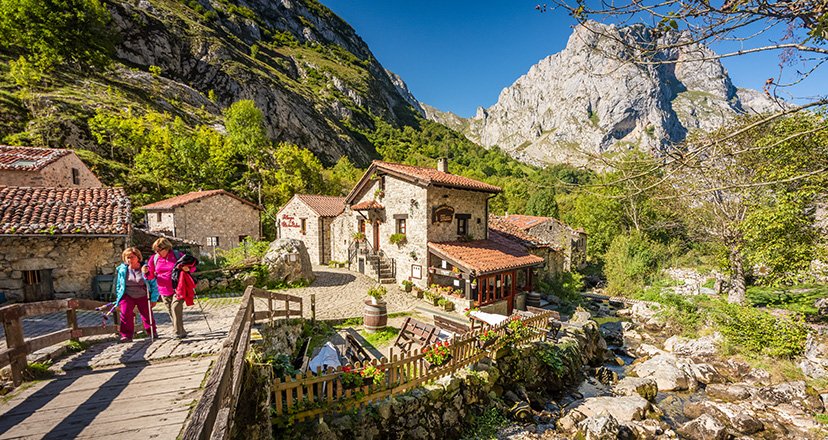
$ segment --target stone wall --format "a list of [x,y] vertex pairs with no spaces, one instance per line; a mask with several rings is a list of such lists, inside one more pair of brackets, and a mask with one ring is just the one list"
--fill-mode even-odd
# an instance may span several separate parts
[[[279,238],[288,238],[303,241],[308,251],[311,260],[313,264],[327,264],[328,260],[324,260],[321,250],[320,231],[323,226],[320,217],[306,204],[294,196],[277,214],[277,220],[279,223]],[[301,223],[304,218],[306,226],[304,235],[301,230]]]
[[[60,158],[38,171],[28,171],[4,170],[0,175],[0,185],[13,186],[52,187],[67,187],[98,188],[103,186],[97,178],[75,154],[71,153]],[[74,184],[72,174],[72,168],[79,170],[79,184]]]
[[68,237],[62,236],[26,237],[5,237],[0,237],[0,291],[5,292],[8,299],[12,301],[23,301],[23,271],[50,270],[52,279],[55,298],[84,297],[91,297],[93,278],[99,274],[113,274],[116,266],[121,263],[121,252],[127,247],[128,237],[124,236],[114,237]]
[[239,245],[241,236],[248,236],[255,240],[259,240],[260,211],[255,208],[232,197],[222,194],[212,196],[197,200],[175,209],[175,236],[181,238],[197,242],[202,246],[202,251],[209,254],[214,250],[209,244],[208,237],[219,237],[219,245],[217,249],[230,249]]
[[579,232],[558,221],[547,221],[533,227],[528,230],[529,234],[547,241],[558,244],[562,248],[564,256],[563,263],[563,271],[569,271],[582,267],[586,262],[586,241],[587,237],[585,233]]
[[[457,215],[469,214],[467,235],[476,240],[487,238],[487,214],[486,210],[487,200],[492,194],[487,193],[446,188],[432,187],[428,192],[426,218],[428,222],[428,241],[441,242],[456,241],[463,238],[457,234]],[[448,205],[454,209],[455,218],[451,223],[431,222],[432,209],[442,205]]]
[[168,235],[175,235],[175,219],[174,212],[170,210],[163,211],[154,210],[146,212],[148,231],[155,232],[164,233]]
[[331,259],[337,261],[348,263],[348,247],[353,239],[352,236],[356,230],[356,214],[346,207],[343,213],[331,221],[331,245],[332,243]]

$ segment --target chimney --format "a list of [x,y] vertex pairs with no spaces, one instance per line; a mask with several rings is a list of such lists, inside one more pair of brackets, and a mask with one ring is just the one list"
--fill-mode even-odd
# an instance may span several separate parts
[[446,158],[439,158],[437,164],[437,170],[441,172],[448,173],[448,159]]

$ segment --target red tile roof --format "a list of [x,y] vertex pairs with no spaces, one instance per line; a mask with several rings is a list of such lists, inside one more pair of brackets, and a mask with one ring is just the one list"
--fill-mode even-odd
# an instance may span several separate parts
[[33,187],[0,187],[0,234],[87,235],[101,234],[108,235],[128,235],[131,218],[131,205],[123,188],[55,188]]
[[490,231],[497,233],[505,238],[510,239],[528,248],[558,248],[553,244],[548,242],[538,237],[533,236],[527,233],[520,227],[500,216],[490,215],[488,220],[488,224]]
[[351,209],[356,211],[361,210],[380,209],[384,209],[383,205],[373,200],[369,200],[351,206]]
[[345,197],[299,194],[295,196],[306,204],[317,214],[322,217],[335,217],[344,211],[345,203]]
[[542,264],[545,259],[531,254],[523,247],[508,239],[493,233],[488,240],[478,240],[466,242],[443,242],[439,243],[429,242],[427,247],[439,255],[444,255],[467,269],[476,271],[478,275],[520,268]]
[[72,153],[70,150],[62,149],[27,147],[0,145],[0,170],[8,170],[37,171],[61,157]]
[[582,228],[575,229],[558,219],[551,217],[547,217],[511,214],[503,217],[505,220],[524,230],[527,230],[533,227],[546,222],[554,222],[568,229],[574,233],[585,233]]
[[496,193],[502,192],[501,188],[469,178],[439,171],[435,168],[423,167],[393,163],[375,160],[373,163],[377,168],[387,172],[418,180],[427,185],[434,185]]
[[241,202],[257,209],[261,209],[253,203],[224,190],[218,189],[220,190],[213,190],[192,192],[166,199],[142,206],[140,209],[149,210],[164,210],[177,208],[196,201],[199,200],[217,195],[225,195],[233,198]]

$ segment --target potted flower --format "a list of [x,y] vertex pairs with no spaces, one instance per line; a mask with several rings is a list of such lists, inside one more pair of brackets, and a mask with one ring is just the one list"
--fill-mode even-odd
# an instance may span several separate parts
[[356,232],[352,234],[352,238],[356,241],[358,242],[362,242],[365,241],[365,234],[362,232]]
[[392,234],[389,238],[389,242],[396,245],[400,246],[404,245],[407,241],[407,239],[406,234],[398,233],[394,233],[396,234]]
[[377,305],[387,293],[387,289],[381,285],[377,285],[368,290],[367,294],[371,299],[371,304]]
[[507,335],[510,335],[513,341],[518,341],[524,339],[529,333],[529,329],[526,325],[524,321],[521,320],[519,316],[513,315],[511,319],[506,326],[506,331]]
[[372,365],[368,365],[360,373],[363,379],[363,383],[366,385],[374,384],[375,385],[384,385],[384,381],[386,376],[385,372]]
[[403,280],[402,283],[403,288],[405,292],[411,292],[413,287],[413,282],[409,280]]
[[480,310],[479,309],[475,307],[471,307],[473,308],[465,308],[463,313],[464,313],[465,316],[471,318],[472,314],[472,312],[476,312]]
[[493,344],[498,340],[499,336],[492,330],[487,329],[480,334],[477,339],[477,344],[480,349],[485,349]]
[[446,311],[453,311],[454,309],[454,303],[446,298],[439,298],[437,306],[438,305],[441,307]]
[[343,366],[340,378],[344,389],[352,389],[357,388],[363,386],[364,382],[363,376],[352,367],[350,366]]
[[379,188],[376,188],[374,192],[374,197],[375,199],[379,198],[380,199],[384,198],[385,194],[383,189]]
[[431,346],[425,347],[423,350],[423,359],[429,364],[429,368],[433,368],[441,366],[447,363],[451,357],[448,340],[443,342],[439,342]]

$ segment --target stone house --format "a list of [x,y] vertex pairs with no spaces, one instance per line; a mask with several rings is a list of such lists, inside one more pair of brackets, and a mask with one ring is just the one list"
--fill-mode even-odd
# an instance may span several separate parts
[[0,186],[0,291],[11,301],[36,301],[74,297],[91,297],[93,280],[96,275],[113,273],[116,266],[121,263],[121,252],[129,245],[131,229],[131,208],[129,200],[122,188],[57,188]]
[[0,146],[0,186],[38,187],[99,188],[103,186],[97,178],[72,150],[62,149],[9,146]]
[[345,207],[345,197],[297,194],[279,210],[276,216],[277,222],[277,237],[297,239],[304,242],[308,251],[311,261],[315,264],[328,264],[332,259],[331,227],[335,218],[342,213]]
[[226,250],[236,247],[247,237],[258,241],[261,236],[260,214],[261,210],[259,206],[224,190],[208,190],[188,193],[152,203],[141,207],[146,213],[147,230],[198,243],[206,253],[213,254],[216,249]]
[[530,235],[512,223],[505,220],[503,216],[490,215],[489,222],[490,234],[497,234],[503,238],[514,242],[527,249],[531,254],[536,255],[544,259],[544,266],[538,269],[537,274],[539,278],[551,278],[565,271],[565,256],[562,248],[555,243],[551,243],[543,239]]
[[582,229],[575,229],[555,218],[523,215],[507,215],[502,219],[537,240],[559,246],[564,255],[562,271],[569,271],[582,268],[586,265],[586,251],[587,233]]
[[348,262],[352,269],[375,276],[380,282],[399,283],[406,279],[423,289],[434,283],[452,288],[456,296],[449,298],[463,308],[471,306],[490,306],[492,311],[512,312],[518,292],[532,288],[533,268],[543,265],[543,258],[531,254],[523,247],[496,234],[489,235],[488,200],[502,189],[483,182],[449,173],[447,160],[441,158],[436,169],[384,162],[375,160],[345,200],[345,210],[332,223],[332,259]]

